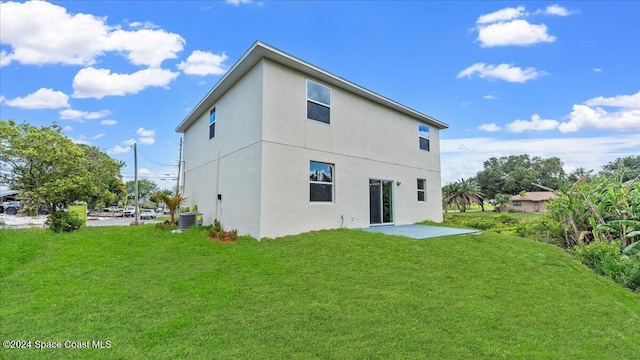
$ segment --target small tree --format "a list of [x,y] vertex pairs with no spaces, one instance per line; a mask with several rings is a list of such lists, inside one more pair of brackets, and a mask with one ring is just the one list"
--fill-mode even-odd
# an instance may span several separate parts
[[496,212],[500,212],[504,210],[511,200],[511,196],[507,194],[496,194],[496,195],[493,201],[494,208]]
[[156,200],[163,202],[169,210],[172,224],[175,222],[175,215],[178,209],[187,199],[187,198],[179,194],[172,196],[162,192],[159,192],[152,195]]
[[456,182],[448,184],[443,188],[443,204],[446,206],[453,205],[457,207],[460,212],[465,212],[468,206],[475,203],[483,207],[484,199],[484,195],[480,190],[480,188],[474,179],[470,179],[466,180],[463,178]]

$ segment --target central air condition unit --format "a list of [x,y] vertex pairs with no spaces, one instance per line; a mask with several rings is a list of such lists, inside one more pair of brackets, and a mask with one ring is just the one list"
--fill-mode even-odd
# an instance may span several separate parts
[[198,225],[202,225],[203,223],[202,219],[202,215],[203,214],[199,213],[189,212],[191,213],[185,213],[179,214],[178,225],[180,230],[188,229],[189,228]]

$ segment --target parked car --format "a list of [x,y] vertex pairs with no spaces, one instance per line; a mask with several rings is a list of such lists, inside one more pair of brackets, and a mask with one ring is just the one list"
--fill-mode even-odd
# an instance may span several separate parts
[[140,214],[140,219],[147,219],[152,220],[156,218],[157,216],[157,215],[153,209],[143,209]]
[[136,210],[135,206],[127,206],[124,210],[124,216],[134,216],[136,212]]
[[120,212],[123,210],[117,206],[110,206],[106,208],[103,210],[106,212]]
[[21,203],[18,201],[10,201],[2,203],[2,210],[8,215],[15,215],[22,207]]

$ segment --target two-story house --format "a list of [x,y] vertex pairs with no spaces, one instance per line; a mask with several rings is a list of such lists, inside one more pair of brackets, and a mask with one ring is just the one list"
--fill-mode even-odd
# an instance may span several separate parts
[[256,238],[281,236],[314,230],[343,227],[356,228],[390,224],[408,224],[427,219],[442,221],[439,131],[448,128],[446,124],[346,80],[261,42],[256,42],[181,122],[176,131],[184,134],[184,191],[189,206],[198,205],[206,225],[218,218],[226,229],[238,228],[241,234],[249,234]]

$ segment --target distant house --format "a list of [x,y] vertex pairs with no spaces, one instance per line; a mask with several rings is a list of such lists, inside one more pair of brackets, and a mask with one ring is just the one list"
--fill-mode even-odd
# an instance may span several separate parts
[[510,203],[510,209],[515,211],[530,212],[547,212],[546,203],[547,201],[556,197],[554,193],[549,191],[545,191],[543,192],[527,192],[524,196],[518,195],[512,196]]
[[237,228],[241,234],[250,234],[256,238],[281,236],[315,230],[340,227],[357,228],[373,225],[410,224],[426,219],[442,221],[439,131],[448,128],[446,124],[346,80],[261,42],[256,42],[180,124],[176,130],[184,135],[184,193],[189,207],[197,206],[202,211],[204,225],[218,219],[226,229]]

